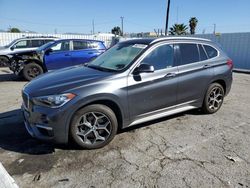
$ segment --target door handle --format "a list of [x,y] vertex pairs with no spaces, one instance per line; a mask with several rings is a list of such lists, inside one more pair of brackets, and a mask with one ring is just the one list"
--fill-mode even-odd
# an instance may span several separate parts
[[95,54],[93,52],[89,52],[88,54]]
[[70,54],[65,54],[65,56],[70,56]]
[[165,77],[170,78],[177,76],[176,75],[176,73],[167,73],[165,76]]
[[207,64],[202,67],[205,69],[210,68],[212,66],[208,64]]

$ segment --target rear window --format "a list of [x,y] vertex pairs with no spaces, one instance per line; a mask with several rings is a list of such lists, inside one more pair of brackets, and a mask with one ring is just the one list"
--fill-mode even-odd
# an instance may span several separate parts
[[199,60],[199,54],[197,46],[197,44],[190,44],[186,43],[188,44],[180,44],[178,45],[180,50],[181,57],[181,61],[180,64],[183,65],[189,64],[191,63],[198,62]]
[[212,58],[217,56],[218,55],[218,51],[214,48],[210,46],[206,45],[203,45],[209,58]]

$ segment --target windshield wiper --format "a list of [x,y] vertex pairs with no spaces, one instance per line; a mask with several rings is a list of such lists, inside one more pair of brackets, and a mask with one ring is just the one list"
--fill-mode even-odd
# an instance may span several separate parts
[[89,64],[85,63],[84,66],[95,69],[100,71],[109,72],[118,72],[116,70],[103,67],[97,65]]

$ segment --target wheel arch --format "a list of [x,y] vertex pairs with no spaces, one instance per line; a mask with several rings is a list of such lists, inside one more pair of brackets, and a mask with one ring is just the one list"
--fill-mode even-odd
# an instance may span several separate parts
[[97,99],[93,100],[87,102],[83,104],[78,105],[76,109],[71,113],[69,120],[67,124],[66,133],[68,136],[68,140],[70,136],[69,132],[70,124],[71,124],[75,113],[81,109],[87,106],[95,104],[99,104],[104,105],[108,107],[115,113],[118,123],[118,130],[119,132],[122,128],[123,123],[124,119],[123,112],[121,106],[115,101],[111,99],[107,98],[95,98]]

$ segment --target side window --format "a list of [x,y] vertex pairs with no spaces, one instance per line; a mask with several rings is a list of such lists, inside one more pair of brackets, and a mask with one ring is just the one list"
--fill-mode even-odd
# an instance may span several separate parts
[[174,65],[174,52],[173,45],[163,45],[158,47],[152,51],[146,56],[142,62],[145,63],[152,65],[153,65],[155,70],[159,70],[171,67],[175,66]]
[[15,44],[15,48],[19,49],[24,48],[28,48],[29,46],[29,41],[27,40],[24,40],[20,41]]
[[43,40],[31,40],[31,47],[35,47],[33,48],[38,47],[39,47],[43,45],[43,43],[44,45]]
[[201,44],[198,45],[199,47],[200,61],[203,61],[208,59],[203,47],[202,46]]
[[54,51],[53,52],[65,51],[68,51],[69,49],[69,41],[62,41],[64,42],[60,42],[55,45],[52,47],[50,48]]
[[217,56],[218,54],[217,50],[212,47],[207,45],[203,45],[206,51],[209,58],[212,58]]
[[199,61],[199,55],[198,51],[197,44],[190,44],[186,43],[188,44],[179,44],[180,53],[181,57],[180,59],[181,59],[180,65],[184,65],[194,63]]
[[84,41],[73,41],[73,50],[80,50],[90,48],[88,46],[88,42]]

